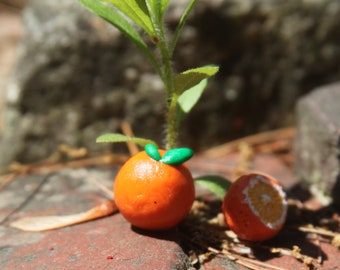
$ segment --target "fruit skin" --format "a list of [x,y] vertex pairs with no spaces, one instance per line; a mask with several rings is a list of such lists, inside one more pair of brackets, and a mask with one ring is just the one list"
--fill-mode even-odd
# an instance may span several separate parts
[[[222,206],[222,211],[228,225],[238,236],[241,239],[249,241],[260,241],[267,240],[275,236],[282,228],[286,218],[287,204],[284,192],[278,182],[272,178],[268,176],[257,174],[251,174],[242,176],[232,184],[224,198]],[[282,215],[278,222],[270,225],[266,224],[254,213],[249,205],[244,191],[251,185],[251,181],[257,177],[259,177],[274,188],[272,190],[277,190],[280,196],[282,196],[282,208],[278,209],[282,211]]]
[[[172,228],[182,220],[189,212],[195,198],[195,191],[193,178],[188,168],[184,165],[168,165],[153,159],[144,151],[142,151],[131,157],[121,168],[116,177],[114,184],[114,197],[118,208],[123,216],[133,225],[140,228],[150,230],[164,230]],[[159,152],[163,157],[165,150],[160,149]]]

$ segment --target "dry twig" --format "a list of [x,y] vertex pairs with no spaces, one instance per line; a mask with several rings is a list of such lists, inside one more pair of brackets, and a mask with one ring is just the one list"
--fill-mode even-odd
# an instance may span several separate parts
[[[130,137],[134,137],[134,134],[130,124],[128,122],[124,121],[123,121],[121,125],[122,130],[123,134]],[[139,151],[138,147],[137,146],[134,142],[130,141],[126,143],[129,150],[131,156],[138,153]]]
[[291,147],[291,141],[295,135],[295,128],[290,127],[261,133],[241,138],[221,145],[216,147],[211,148],[203,153],[202,154],[207,157],[216,157],[230,153],[238,150],[240,143],[246,143],[253,147],[260,147],[257,149],[261,152],[276,152],[285,151]]
[[5,174],[0,177],[0,191],[10,184],[12,181],[18,177],[23,176],[30,174],[47,174],[52,173],[58,171],[62,169],[71,168],[76,168],[94,166],[109,166],[115,164],[120,164],[127,160],[127,155],[107,153],[99,156],[91,157],[84,159],[68,161],[62,161],[53,163],[50,159],[41,162],[25,165],[18,163],[13,163],[9,169],[10,173]]

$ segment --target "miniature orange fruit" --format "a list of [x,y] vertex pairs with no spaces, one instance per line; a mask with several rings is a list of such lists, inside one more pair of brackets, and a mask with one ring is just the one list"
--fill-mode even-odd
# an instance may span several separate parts
[[[133,225],[142,229],[155,230],[165,230],[175,226],[190,212],[195,196],[194,181],[188,168],[182,164],[172,165],[166,164],[158,160],[151,158],[146,151],[142,151],[131,157],[121,168],[116,177],[114,184],[114,195],[116,204],[122,215]],[[157,159],[165,154],[166,150],[158,150],[160,155]]]
[[281,229],[286,219],[287,211],[287,203],[285,193],[279,183],[271,177],[259,174],[248,174],[241,177],[233,183],[224,198],[222,206],[222,210],[228,225],[241,239],[251,241],[261,241],[269,239],[276,235]]

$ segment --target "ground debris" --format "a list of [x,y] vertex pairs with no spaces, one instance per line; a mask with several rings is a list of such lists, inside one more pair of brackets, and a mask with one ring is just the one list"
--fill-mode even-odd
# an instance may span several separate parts
[[[223,258],[227,260],[231,260],[238,264],[248,268],[256,270],[263,269],[286,269],[271,264],[270,258],[289,256],[294,258],[304,266],[309,270],[321,269],[323,263],[325,259],[320,246],[320,242],[326,242],[338,247],[340,237],[338,232],[323,228],[316,227],[306,224],[307,225],[296,226],[295,221],[301,218],[301,223],[305,221],[306,217],[306,213],[301,214],[299,211],[290,211],[289,215],[295,215],[295,217],[290,217],[282,232],[283,236],[262,242],[248,242],[240,240],[226,225],[220,222],[220,201],[207,202],[201,201],[195,201],[193,210],[190,216],[180,225],[179,230],[181,236],[183,248],[188,252],[192,265],[196,269],[204,269],[204,265],[208,263],[216,257]],[[307,242],[313,244],[316,250],[315,254],[310,254],[302,247]],[[287,234],[296,234],[303,235],[295,240],[289,239],[290,247],[284,242]],[[313,219],[313,212],[309,210],[310,219]],[[299,207],[301,208],[301,201]]]

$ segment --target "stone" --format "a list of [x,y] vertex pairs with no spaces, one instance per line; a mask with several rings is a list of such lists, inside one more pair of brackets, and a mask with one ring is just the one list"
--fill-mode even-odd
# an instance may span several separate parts
[[[95,143],[96,137],[107,132],[121,132],[121,122],[126,119],[131,125],[136,136],[154,139],[161,145],[164,141],[164,115],[165,101],[161,83],[142,54],[120,32],[86,10],[77,1],[29,0],[23,12],[23,33],[19,47],[18,62],[6,87],[3,113],[3,126],[0,136],[0,165],[7,165],[13,161],[30,162],[49,157],[61,143],[86,148],[91,152],[127,149],[122,147]],[[201,0],[195,7],[183,32],[174,55],[174,67],[178,72],[194,67],[209,64],[218,64],[221,70],[209,83],[205,93],[190,115],[185,118],[181,129],[180,144],[198,150],[207,148],[229,140],[256,132],[291,125],[294,121],[294,107],[297,97],[318,86],[340,79],[338,60],[340,56],[338,18],[340,3],[336,0],[315,1],[275,0],[257,1]],[[170,33],[174,30],[187,1],[172,1],[166,16],[166,22]]]
[[340,202],[339,196],[340,192],[340,163],[339,159],[340,143],[340,108],[339,104],[340,98],[340,83],[335,83],[315,89],[309,94],[300,99],[297,105],[297,135],[295,145],[295,158],[296,174],[303,179],[313,194],[325,204],[331,203],[331,196],[339,206]]
[[[5,126],[2,136],[0,163],[13,160],[19,155],[21,161],[30,161],[40,159],[48,156],[56,150],[57,145],[63,142],[75,146],[81,144],[89,135],[88,126],[99,114],[106,119],[108,110],[112,113],[118,115],[122,114],[120,89],[111,95],[103,95],[107,90],[101,84],[105,81],[105,85],[112,87],[117,77],[111,74],[113,73],[120,77],[119,64],[104,72],[103,63],[108,62],[114,62],[115,47],[120,47],[121,34],[115,29],[110,27],[98,18],[92,17],[89,21],[87,17],[88,13],[79,8],[79,4],[74,1],[30,1],[23,13],[23,18],[25,29],[19,49],[19,62],[7,88],[7,92],[5,116]],[[99,132],[108,125],[116,127],[115,118],[111,117],[104,125],[100,126],[100,121],[95,122]],[[103,76],[97,90],[93,91],[92,87],[99,72]],[[111,43],[104,46],[103,39],[112,39]],[[88,51],[100,51],[101,53],[90,56]],[[85,143],[89,148],[96,143],[89,144]],[[84,132],[76,133],[80,128]],[[91,138],[93,142],[93,133]]]

